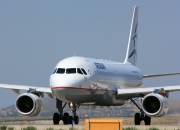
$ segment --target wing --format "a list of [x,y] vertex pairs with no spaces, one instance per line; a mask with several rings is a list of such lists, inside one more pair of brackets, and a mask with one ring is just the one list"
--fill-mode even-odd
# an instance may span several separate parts
[[17,85],[4,84],[0,84],[0,88],[4,88],[13,90],[15,93],[19,94],[20,92],[20,90],[27,90],[27,92],[41,93],[45,93],[51,98],[55,97],[54,96],[54,94],[52,92],[50,88],[42,87],[35,87],[31,86]]
[[180,86],[166,86],[162,87],[158,87],[142,88],[138,88],[122,89],[118,89],[117,92],[117,98],[128,98],[126,99],[137,97],[144,97],[144,95],[151,93],[159,93],[165,95],[167,98],[168,96],[168,94],[169,92],[180,91]]

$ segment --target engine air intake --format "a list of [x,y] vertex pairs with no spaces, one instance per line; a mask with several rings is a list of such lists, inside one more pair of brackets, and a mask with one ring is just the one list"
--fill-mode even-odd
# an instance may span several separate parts
[[144,109],[146,109],[146,111],[150,113],[154,113],[158,111],[160,108],[160,102],[157,97],[151,96],[147,97],[144,101],[144,103],[143,106],[144,104]]

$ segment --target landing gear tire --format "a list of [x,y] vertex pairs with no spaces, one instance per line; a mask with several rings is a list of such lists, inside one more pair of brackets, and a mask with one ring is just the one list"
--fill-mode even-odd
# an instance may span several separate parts
[[77,116],[74,117],[75,124],[79,124],[79,117]]
[[151,123],[151,117],[145,115],[144,119],[145,125],[150,125]]
[[59,121],[60,117],[59,113],[54,113],[53,117],[53,121],[54,125],[59,125]]
[[140,113],[136,113],[134,119],[135,126],[136,125],[140,125],[141,120],[141,116]]
[[64,125],[70,124],[69,123],[69,114],[68,113],[64,113],[63,120]]
[[72,120],[73,120],[72,116],[69,116],[69,124],[72,124]]
[[[130,99],[136,106],[140,111],[140,113],[136,113],[134,119],[135,126],[136,125],[140,125],[141,121],[144,120],[145,124],[146,125],[150,125],[151,123],[151,117],[145,115],[143,111],[138,105],[135,101],[136,100]],[[141,101],[142,101],[142,100],[141,99]]]

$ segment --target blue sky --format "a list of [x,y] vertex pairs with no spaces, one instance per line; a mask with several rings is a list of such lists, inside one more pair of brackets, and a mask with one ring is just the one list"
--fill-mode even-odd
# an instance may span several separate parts
[[[42,86],[49,87],[49,77],[53,69],[58,62],[64,58],[75,55],[95,58],[110,59],[117,61],[124,61],[127,45],[134,4],[135,5],[139,6],[138,50],[137,51],[138,57],[138,61],[137,66],[141,68],[144,74],[154,74],[163,73],[180,72],[180,64],[179,51],[180,45],[179,41],[180,33],[180,7],[179,9],[180,1],[176,0],[171,1],[167,0],[159,1],[152,0],[148,1],[139,0],[139,1],[99,0],[83,1],[85,0],[56,0],[52,1],[42,0],[35,1],[35,0],[28,1],[20,0],[16,1],[10,0],[9,1],[1,0],[0,3],[0,83],[17,84],[23,85]],[[174,76],[172,77],[149,79],[144,80],[144,87],[176,85],[180,85],[180,76]],[[13,104],[18,95],[14,94],[11,90],[0,89],[0,108],[6,107]],[[169,94],[174,99],[180,99],[180,93]]]

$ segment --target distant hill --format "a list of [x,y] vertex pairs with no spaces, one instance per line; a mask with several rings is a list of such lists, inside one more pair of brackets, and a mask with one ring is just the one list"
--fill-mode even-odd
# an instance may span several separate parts
[[[125,105],[113,107],[95,107],[79,106],[81,107],[77,109],[77,113],[79,116],[80,117],[101,117],[130,117],[134,116],[135,113],[140,111],[136,108],[136,107],[132,102],[128,101]],[[45,98],[42,99],[43,102],[44,108],[40,114],[38,115],[39,117],[46,116],[52,116],[54,112],[58,112],[56,108],[56,106],[55,99]],[[14,105],[1,109],[0,112],[0,117],[15,117],[19,116],[16,110]],[[180,114],[180,101],[176,100],[169,99],[169,109],[170,107],[168,114]],[[68,105],[67,105],[64,110],[64,112],[67,112],[71,113],[71,110]]]

